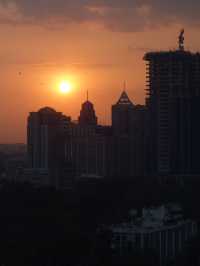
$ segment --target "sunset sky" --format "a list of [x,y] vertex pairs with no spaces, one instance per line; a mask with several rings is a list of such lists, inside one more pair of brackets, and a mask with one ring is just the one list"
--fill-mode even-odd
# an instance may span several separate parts
[[[122,90],[124,79],[127,83],[127,92],[134,103],[144,103],[145,73],[145,63],[142,59],[145,52],[152,50],[161,50],[176,49],[179,30],[185,27],[185,48],[195,51],[200,50],[200,39],[199,35],[200,23],[200,2],[196,0],[175,0],[171,1],[153,0],[0,0],[0,71],[1,83],[0,106],[0,143],[26,142],[26,119],[30,111],[36,111],[43,106],[50,106],[76,119],[80,110],[81,104],[86,98],[86,91],[89,90],[89,99],[94,103],[99,122],[103,124],[110,124],[111,105],[116,102]],[[64,80],[68,81],[72,87],[71,93],[61,94],[58,85]]]

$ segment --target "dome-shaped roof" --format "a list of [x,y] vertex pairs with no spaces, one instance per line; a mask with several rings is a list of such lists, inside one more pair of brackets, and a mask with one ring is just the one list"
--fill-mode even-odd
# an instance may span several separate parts
[[87,101],[82,104],[82,108],[85,109],[93,109],[93,104],[91,102],[87,100]]
[[56,112],[53,108],[49,107],[45,107],[41,108],[38,112],[43,114],[56,113]]
[[97,123],[97,118],[95,114],[95,111],[94,106],[87,98],[87,102],[86,100],[82,105],[82,110],[81,108],[79,119],[79,123],[83,125],[96,125]]
[[88,100],[84,102],[83,105],[88,105],[93,106],[93,104],[89,101]]

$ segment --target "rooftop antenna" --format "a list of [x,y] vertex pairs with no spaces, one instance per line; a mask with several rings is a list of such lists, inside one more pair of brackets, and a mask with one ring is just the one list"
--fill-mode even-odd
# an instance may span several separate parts
[[126,81],[124,81],[123,86],[124,91],[126,91]]
[[181,29],[178,40],[179,48],[180,51],[184,51],[184,39],[185,41],[184,35],[184,31],[185,33],[184,29]]
[[89,98],[89,94],[87,89],[87,102]]

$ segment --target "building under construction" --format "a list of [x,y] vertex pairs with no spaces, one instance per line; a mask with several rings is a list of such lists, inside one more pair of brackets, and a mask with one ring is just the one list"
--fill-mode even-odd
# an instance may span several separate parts
[[147,138],[148,147],[147,156],[148,160],[147,169],[148,172],[166,175],[173,174],[177,175],[200,174],[199,151],[200,153],[200,125],[199,121],[200,115],[200,53],[193,53],[184,50],[184,31],[182,31],[179,37],[179,50],[160,52],[152,52],[145,54],[144,59],[146,61],[147,89],[146,102],[148,110],[148,123]]

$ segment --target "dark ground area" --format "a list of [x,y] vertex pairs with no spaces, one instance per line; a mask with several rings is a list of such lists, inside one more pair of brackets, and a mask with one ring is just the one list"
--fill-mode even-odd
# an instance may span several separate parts
[[[160,184],[156,180],[148,179],[148,182],[141,179],[135,180],[126,180],[100,180],[96,181],[86,180],[76,184],[73,191],[56,191],[50,188],[34,188],[28,184],[15,184],[6,182],[2,182],[0,192],[0,264],[9,265],[82,265],[100,265],[104,266],[109,265],[158,265],[156,255],[151,251],[146,251],[145,254],[127,254],[122,257],[113,255],[109,247],[109,231],[97,239],[96,232],[96,228],[101,224],[109,224],[124,221],[127,217],[128,211],[133,208],[139,208],[144,206],[157,205],[170,202],[179,202],[184,206],[184,215],[199,221],[200,215],[200,195],[199,191],[200,185],[200,181],[195,179],[189,182],[185,182],[184,186],[172,182],[167,184]],[[177,259],[176,265],[188,266],[199,265],[198,261],[200,249],[200,244],[199,237],[187,245],[184,255]]]

